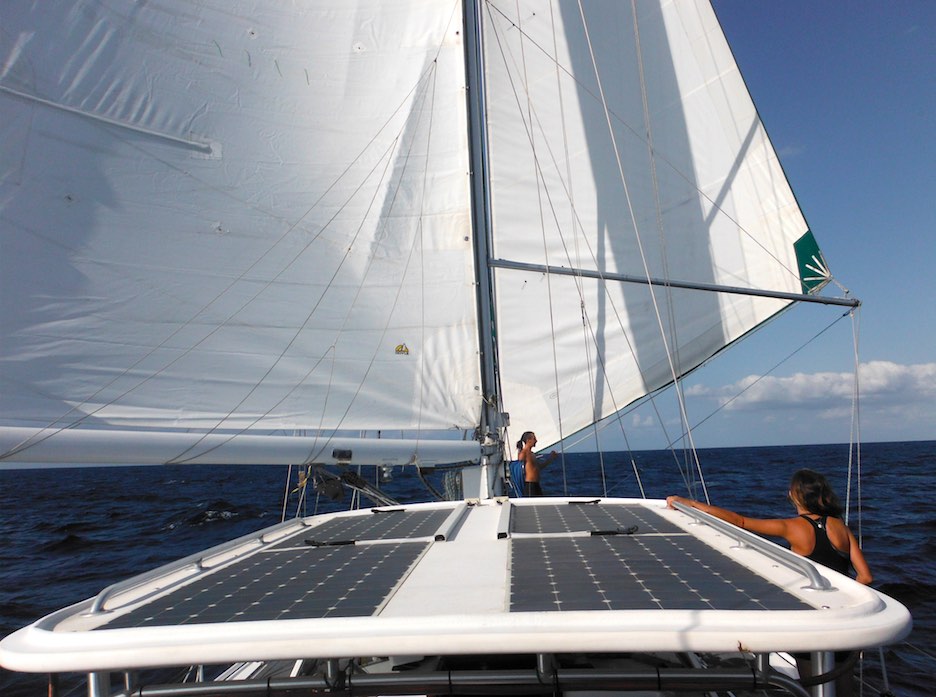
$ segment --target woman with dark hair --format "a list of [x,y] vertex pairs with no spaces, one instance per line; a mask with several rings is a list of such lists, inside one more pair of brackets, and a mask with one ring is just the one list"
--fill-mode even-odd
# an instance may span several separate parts
[[856,539],[840,517],[843,510],[838,498],[823,475],[807,469],[801,469],[794,473],[787,496],[796,509],[797,517],[777,519],[761,519],[744,517],[732,511],[678,496],[667,497],[667,505],[672,508],[675,501],[697,509],[755,533],[786,539],[794,552],[842,573],[847,573],[850,567],[854,567],[857,582],[871,584],[872,574]]
[[[824,476],[809,469],[801,469],[794,473],[787,496],[796,509],[797,517],[778,519],[761,519],[744,517],[732,511],[678,496],[667,497],[667,504],[671,509],[676,502],[702,511],[752,532],[786,539],[792,551],[843,574],[854,568],[857,582],[870,585],[873,576],[856,539],[840,517],[843,511],[841,503]],[[837,667],[834,671],[837,696],[844,697],[854,694],[852,668],[847,665],[848,652],[837,652],[835,658]],[[813,676],[810,654],[794,654],[801,676]]]

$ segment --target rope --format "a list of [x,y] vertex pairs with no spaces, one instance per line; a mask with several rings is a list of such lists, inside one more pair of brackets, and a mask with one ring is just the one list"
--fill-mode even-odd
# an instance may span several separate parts
[[[326,292],[322,294],[307,315],[306,319],[265,374],[245,396],[240,402],[231,409],[229,416],[237,410],[263,382],[284,357],[318,309],[327,292],[327,287]],[[345,262],[350,256],[358,237],[364,229],[364,224],[376,202],[378,194],[382,190],[376,185],[367,209],[361,217],[359,225],[341,260],[328,283],[328,288],[336,280]],[[413,137],[404,151],[403,163],[397,178],[397,182],[389,202],[389,208],[392,210],[403,184],[405,174],[410,164],[410,160],[416,141]],[[350,410],[361,390],[364,382],[375,364],[381,341],[376,346],[365,371],[335,428],[339,428]],[[257,417],[250,425],[237,433],[240,433],[259,422],[300,387],[324,359],[324,355],[305,375],[302,379],[287,392],[282,399],[265,412]],[[382,182],[387,179],[390,165],[396,161],[390,155],[399,145],[403,136],[404,125],[385,153],[384,166],[378,182]],[[413,237],[406,263],[402,273],[404,278],[411,265],[417,247],[421,237],[418,232]],[[432,90],[426,89],[421,94],[417,110],[422,111],[429,94],[434,94],[435,79],[437,75],[434,70],[426,73],[434,78],[429,84]],[[340,213],[363,187],[365,178],[330,220],[328,224],[335,220]],[[315,459],[328,444],[329,438],[323,443],[313,448],[309,453],[307,461]],[[403,290],[403,283],[397,287],[393,302],[393,308],[397,306]],[[393,315],[392,311],[386,314],[386,323],[383,327],[381,337],[385,336]],[[365,284],[361,283],[349,307],[354,308]],[[364,274],[365,279],[373,267],[375,259],[371,257],[368,261]],[[178,458],[198,445],[198,441],[180,455],[175,458],[173,462],[186,462]],[[431,136],[431,109],[429,109],[430,115],[430,122],[427,139]],[[422,230],[422,213],[417,224],[418,229]],[[334,359],[333,346],[326,351]],[[224,420],[222,419],[209,433],[220,427]],[[344,319],[345,325],[351,313],[350,309]],[[328,386],[329,393],[333,383],[330,378]],[[296,260],[308,246],[295,256]],[[198,454],[204,455],[212,449]],[[378,169],[376,164],[371,173]],[[327,393],[323,403],[327,403]],[[238,435],[234,433],[228,440]],[[216,447],[220,447],[224,443],[219,443]]]
[[[578,268],[582,265],[575,262],[581,257],[578,244],[579,240],[578,236],[574,236],[574,254],[570,250],[566,240],[561,231],[565,227],[560,223],[555,205],[553,203],[549,190],[545,190],[545,195],[558,230],[560,230],[560,241],[563,246],[567,259],[572,267]],[[530,142],[532,147],[534,142],[532,131],[534,121],[542,133],[544,129],[536,117],[536,110],[523,109],[520,102],[519,95],[520,91],[511,77],[512,73],[509,68],[506,73],[510,82],[519,112],[525,112],[530,121],[522,119],[526,132],[527,138]],[[642,369],[635,350],[624,328],[620,313],[609,291],[606,296],[615,318],[621,330],[621,334],[638,369],[642,373]],[[577,216],[574,203],[574,199],[566,181],[559,179],[567,200],[572,204],[571,211],[573,218],[573,227],[580,230],[582,226]],[[498,28],[495,23],[493,33],[505,65],[509,63],[507,53]],[[542,164],[540,156],[536,155],[534,147],[534,164],[537,169],[537,179],[540,179],[542,171]],[[595,263],[597,269],[601,266],[597,261],[595,250],[591,249],[586,238],[585,246],[589,253],[591,261]],[[521,31],[519,26],[512,22],[496,7],[492,7],[491,10],[501,15],[510,25],[511,29]],[[580,304],[584,302],[584,290],[582,286],[580,277],[576,277],[576,287],[579,294]],[[558,164],[555,155],[552,151],[548,138],[545,142],[546,151],[550,156],[553,166]],[[622,407],[617,404],[617,398],[609,385],[609,391],[615,412],[620,413]],[[651,395],[651,401],[657,413],[658,421],[665,430],[665,423],[656,406],[655,401]],[[597,352],[598,361],[601,365],[601,373],[605,374],[603,357],[601,351]],[[529,44],[536,46],[546,55],[550,55],[527,36],[523,34]],[[597,338],[592,328],[591,333],[591,346],[597,346]],[[593,424],[593,429],[596,438],[601,429],[597,424]],[[558,71],[563,70],[559,64],[550,56]],[[593,377],[589,381],[589,387],[597,383]],[[594,402],[594,391],[591,396]],[[608,113],[606,105],[604,113]],[[623,424],[619,422],[623,432]]]
[[[562,401],[559,383],[559,377],[558,358],[556,350],[556,334],[551,274],[545,274],[547,287],[547,298],[549,309],[550,335],[552,339],[553,379],[556,391],[557,419],[559,427],[559,438],[560,448],[563,448],[563,423],[561,406]],[[537,182],[536,188],[538,208],[540,219],[540,229],[544,258],[548,265],[549,259],[546,232],[544,209],[542,197],[541,168],[537,166],[534,170]],[[520,50],[524,86],[529,84],[525,52],[524,48],[526,35],[520,26]],[[568,494],[567,470],[563,449],[563,456],[561,460],[561,466],[564,496]],[[532,124],[532,106],[529,91],[524,89],[526,100],[526,110],[528,122]],[[534,160],[538,160],[536,148],[536,141],[533,135],[532,129],[528,129],[531,150]]]
[[[649,281],[652,277],[646,255],[624,171],[619,149],[596,60],[581,0],[578,1],[579,11],[586,39],[608,131],[619,175],[645,276]],[[676,395],[682,423],[688,424],[688,416],[682,391],[678,389],[679,378],[673,355],[664,325],[662,315],[654,288],[651,284],[648,289],[654,312],[671,375],[673,384],[677,385]],[[686,434],[697,468],[705,499],[708,503],[709,497],[691,431],[687,430]],[[637,39],[639,54],[639,35],[636,18],[636,9],[632,3],[634,21],[635,39]],[[645,83],[642,87],[645,91]]]
[[[862,518],[862,494],[861,490],[862,478],[861,474],[860,402],[859,398],[860,374],[859,339],[860,314],[854,310],[849,313],[852,319],[854,358],[854,384],[852,418],[852,439],[855,444],[855,450],[857,473],[857,511],[858,515],[857,538],[860,547],[863,539]],[[850,497],[852,454],[852,446],[850,442],[849,455],[849,467],[848,480]],[[845,523],[848,523],[849,506],[845,509]]]
[[291,474],[293,465],[291,464],[287,466],[287,473],[284,493],[282,510],[280,522],[284,522],[286,518],[286,514],[290,489]]

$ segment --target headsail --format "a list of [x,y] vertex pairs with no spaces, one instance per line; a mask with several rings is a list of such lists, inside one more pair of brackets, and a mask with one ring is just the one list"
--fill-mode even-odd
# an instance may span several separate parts
[[[541,442],[557,441],[681,376],[786,306],[791,301],[663,288],[610,281],[554,275],[511,267],[512,262],[692,283],[771,290],[794,294],[804,293],[794,246],[810,234],[708,2],[604,3],[600,8],[589,4],[531,2],[490,5],[485,28],[494,228],[494,256],[503,262],[496,275],[500,367],[505,408],[514,424],[536,429]],[[810,282],[812,290],[828,279]]]
[[460,9],[453,3],[337,0],[287,8],[274,3],[163,0],[143,6],[93,3],[5,4],[0,42],[0,99],[3,158],[0,203],[3,229],[0,382],[0,425],[60,428],[103,425],[149,430],[470,429],[477,425],[479,405],[474,282],[469,227],[463,52]]

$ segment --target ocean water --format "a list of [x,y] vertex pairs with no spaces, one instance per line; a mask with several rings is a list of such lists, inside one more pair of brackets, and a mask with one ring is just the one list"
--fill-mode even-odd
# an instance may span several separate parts
[[[0,637],[58,608],[88,598],[111,583],[280,521],[284,500],[287,468],[256,466],[220,467],[171,466],[167,467],[99,468],[12,471],[0,469]],[[863,445],[861,452],[861,517],[853,506],[849,523],[853,531],[861,534],[864,551],[875,577],[874,586],[904,603],[914,616],[914,630],[905,642],[886,648],[884,665],[890,689],[897,697],[933,695],[936,674],[936,509],[931,502],[936,476],[936,441]],[[753,517],[784,517],[793,513],[785,498],[791,472],[804,465],[827,475],[844,501],[846,490],[848,445],[708,449],[699,453],[711,502]],[[687,492],[672,452],[654,451],[637,453],[573,454],[543,472],[546,494],[640,496],[631,458],[636,461],[646,496],[656,498]],[[0,696],[22,697],[46,694],[47,676],[0,672]],[[862,667],[863,695],[879,695],[885,684],[877,650],[867,653]],[[428,497],[419,482],[398,472],[383,488],[403,502]],[[296,496],[287,500],[289,515],[295,514]],[[318,510],[334,510],[336,504],[327,503]],[[857,483],[852,481],[852,495],[857,496]],[[307,512],[312,513],[316,502],[309,502]]]

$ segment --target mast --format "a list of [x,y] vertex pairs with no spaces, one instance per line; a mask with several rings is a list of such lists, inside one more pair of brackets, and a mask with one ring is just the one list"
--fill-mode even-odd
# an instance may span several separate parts
[[479,437],[483,445],[482,466],[490,462],[492,471],[482,475],[482,489],[486,479],[489,483],[500,468],[503,452],[503,429],[507,424],[501,409],[501,401],[497,374],[495,314],[493,303],[493,282],[489,250],[492,229],[490,201],[488,136],[486,126],[486,107],[484,82],[481,3],[477,0],[463,0],[468,137],[471,186],[472,231],[476,276],[482,405]]

